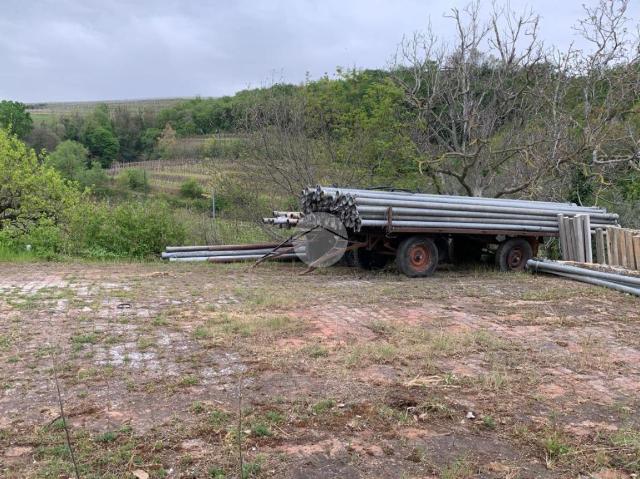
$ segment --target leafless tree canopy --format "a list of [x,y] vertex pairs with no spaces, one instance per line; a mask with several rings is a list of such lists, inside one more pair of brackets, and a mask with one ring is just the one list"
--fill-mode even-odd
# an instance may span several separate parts
[[638,93],[637,42],[627,30],[625,12],[629,0],[602,0],[594,8],[585,8],[585,18],[575,27],[594,47],[585,52],[572,48],[567,52],[547,51],[538,37],[539,17],[530,11],[518,13],[494,3],[488,20],[482,22],[480,2],[474,2],[462,10],[452,9],[448,16],[456,34],[453,43],[447,45],[436,38],[431,29],[404,40],[398,51],[395,68],[395,79],[402,88],[411,111],[416,115],[411,135],[419,149],[421,171],[430,176],[439,191],[484,196],[536,193],[536,189],[562,176],[564,168],[585,162],[601,164],[625,162],[638,166],[638,143],[634,133],[637,129],[625,124],[625,109],[633,104]]
[[352,184],[357,181],[362,172],[358,164],[359,158],[358,151],[362,145],[362,141],[354,141],[346,148],[333,137],[330,126],[322,116],[322,111],[312,111],[304,91],[294,90],[283,91],[273,87],[250,110],[246,121],[250,155],[247,162],[248,168],[247,173],[297,198],[304,187],[325,182],[337,182],[341,184]]

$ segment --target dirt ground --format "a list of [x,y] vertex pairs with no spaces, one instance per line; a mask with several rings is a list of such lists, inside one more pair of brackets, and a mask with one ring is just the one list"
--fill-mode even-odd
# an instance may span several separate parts
[[224,478],[243,477],[278,478],[554,478],[561,477],[628,478],[640,476],[640,301],[622,294],[549,277],[470,270],[440,271],[431,279],[408,279],[391,272],[375,274],[336,268],[301,276],[302,265],[269,264],[250,271],[246,265],[0,263],[0,478],[74,477],[55,381],[61,391],[74,456],[82,478]]

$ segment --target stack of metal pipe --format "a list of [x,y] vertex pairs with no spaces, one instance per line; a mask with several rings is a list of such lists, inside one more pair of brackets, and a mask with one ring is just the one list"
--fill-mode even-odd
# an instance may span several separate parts
[[594,285],[601,286],[637,296],[640,296],[640,277],[594,270],[586,268],[573,266],[559,262],[546,260],[545,261],[532,259],[527,262],[527,269],[532,272],[540,272],[559,276]]
[[296,226],[303,216],[302,212],[292,211],[273,211],[273,216],[263,218],[263,223],[265,224],[276,225],[281,228],[291,228]]
[[215,263],[225,263],[256,260],[272,253],[277,248],[273,259],[293,259],[298,258],[292,244],[266,243],[260,244],[225,245],[189,246],[169,246],[162,254],[162,258],[171,261],[183,262],[198,261],[203,261]]
[[571,203],[562,203],[542,201],[485,198],[359,189],[325,187],[319,186],[303,190],[301,204],[304,214],[320,211],[334,214],[341,219],[347,228],[358,231],[362,228],[380,228],[386,226],[412,228],[435,229],[516,231],[552,234],[558,234],[558,215],[574,216],[580,214],[589,216],[592,229],[600,228],[617,224],[618,215],[607,212],[604,208],[579,206]]

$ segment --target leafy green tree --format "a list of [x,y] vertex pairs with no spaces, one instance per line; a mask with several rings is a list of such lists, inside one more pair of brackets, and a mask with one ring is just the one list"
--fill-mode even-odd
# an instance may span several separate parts
[[0,230],[5,234],[14,235],[27,233],[34,227],[44,222],[50,225],[54,225],[64,221],[71,209],[81,201],[81,194],[61,176],[59,172],[50,166],[39,162],[35,153],[14,135],[0,128]]
[[33,127],[33,122],[31,116],[23,103],[4,100],[0,102],[0,128],[8,129],[10,133],[17,135],[19,138],[24,139],[31,131]]
[[65,177],[69,179],[77,179],[81,171],[87,168],[89,161],[88,157],[89,153],[88,149],[78,142],[71,140],[66,140],[58,145],[54,151],[47,157],[47,164],[53,167],[57,170]]
[[181,184],[180,189],[180,193],[182,197],[195,199],[196,198],[201,198],[204,192],[204,188],[194,179],[192,178],[187,180]]
[[92,156],[98,158],[103,168],[109,168],[118,155],[120,147],[119,142],[112,130],[100,125],[90,124],[87,128],[84,136],[85,140],[84,142],[88,148]]

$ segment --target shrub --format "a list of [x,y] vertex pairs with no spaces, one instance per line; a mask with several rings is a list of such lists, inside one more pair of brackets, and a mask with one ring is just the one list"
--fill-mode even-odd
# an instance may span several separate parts
[[241,139],[233,138],[209,138],[201,145],[201,156],[209,158],[218,158],[216,157],[231,159],[238,159],[243,152],[244,144]]
[[132,168],[127,168],[118,175],[118,182],[122,185],[134,191],[143,192],[147,192],[149,189],[147,174],[144,169]]
[[46,164],[39,163],[34,151],[15,137],[0,129],[0,240],[5,244],[21,245],[33,244],[36,251],[48,255],[60,248],[63,235],[60,226],[68,222],[77,206],[81,204],[84,198],[75,185],[63,179],[58,171]]
[[179,244],[185,240],[185,228],[175,217],[166,203],[157,201],[123,203],[113,208],[105,203],[90,204],[83,211],[79,210],[74,220],[70,237],[73,241],[72,252],[95,257],[135,257],[140,258],[159,254],[168,244]]
[[81,171],[85,169],[88,165],[88,150],[82,144],[72,140],[66,140],[58,145],[54,151],[49,154],[46,163],[60,172],[65,178],[72,179],[76,179]]
[[118,139],[111,130],[103,126],[90,124],[87,128],[84,139],[85,144],[87,145],[91,154],[95,157],[99,158],[100,162],[103,167],[108,168],[118,155],[120,148]]
[[192,198],[194,199],[202,197],[204,192],[204,188],[194,179],[189,179],[182,183],[180,187],[180,193],[182,197],[188,198]]

